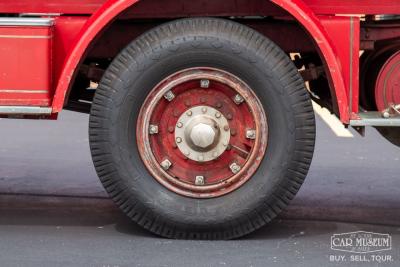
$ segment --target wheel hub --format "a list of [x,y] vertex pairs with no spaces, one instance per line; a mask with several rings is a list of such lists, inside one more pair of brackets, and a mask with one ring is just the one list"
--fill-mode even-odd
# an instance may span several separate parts
[[217,110],[214,108],[209,106],[201,105],[189,109],[180,116],[176,124],[175,135],[176,144],[180,151],[188,158],[197,162],[205,162],[213,160],[219,157],[227,148],[230,138],[230,132],[227,119]]
[[181,195],[198,198],[207,198],[216,197],[229,193],[244,184],[255,172],[263,159],[267,144],[267,135],[268,131],[265,113],[261,104],[257,97],[245,83],[232,74],[220,70],[209,68],[194,68],[180,71],[164,79],[150,92],[141,109],[136,127],[137,141],[140,156],[148,170],[156,180],[169,189]]
[[190,135],[189,134],[190,141],[194,144],[194,148],[200,148],[204,149],[208,147],[215,142],[216,138],[216,131],[213,129],[217,127],[213,122],[212,125],[204,123],[199,123],[189,129]]

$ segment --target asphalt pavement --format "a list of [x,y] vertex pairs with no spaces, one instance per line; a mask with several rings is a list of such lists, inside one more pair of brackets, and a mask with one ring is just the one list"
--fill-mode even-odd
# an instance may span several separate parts
[[[157,237],[130,223],[108,198],[97,178],[90,157],[87,132],[88,115],[63,111],[58,121],[16,120],[0,119],[0,266],[308,266],[400,266],[400,149],[387,142],[373,129],[367,129],[367,135],[364,139],[353,132],[354,138],[338,138],[321,120],[317,119],[317,138],[316,149],[311,169],[305,183],[287,210],[273,223],[246,237],[230,241],[193,241],[169,240]],[[373,232],[390,235],[392,246],[384,251],[369,253],[344,252],[330,249],[332,235],[357,231]]]

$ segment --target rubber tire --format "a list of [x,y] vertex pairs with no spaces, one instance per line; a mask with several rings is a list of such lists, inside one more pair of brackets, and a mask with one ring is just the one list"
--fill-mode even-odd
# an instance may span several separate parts
[[[298,191],[306,176],[313,156],[315,133],[315,120],[311,102],[303,81],[294,65],[285,53],[270,40],[253,30],[240,24],[227,20],[211,18],[194,18],[173,21],[157,27],[145,33],[127,46],[114,60],[104,75],[96,92],[92,106],[89,125],[90,145],[95,168],[106,190],[119,207],[136,223],[154,233],[168,238],[189,239],[230,239],[239,237],[254,231],[272,220],[283,210]],[[174,193],[161,185],[149,174],[138,153],[135,134],[136,122],[141,105],[151,89],[164,78],[179,70],[196,66],[205,66],[219,68],[233,73],[250,85],[259,97],[266,111],[269,128],[268,146],[264,159],[253,177],[238,189],[228,194],[217,198],[197,199],[186,197]]]

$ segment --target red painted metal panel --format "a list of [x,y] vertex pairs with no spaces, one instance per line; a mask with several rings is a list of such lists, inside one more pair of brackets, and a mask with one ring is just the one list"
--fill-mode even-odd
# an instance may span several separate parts
[[400,1],[398,0],[338,0],[304,0],[304,3],[310,7],[316,14],[400,14]]
[[91,14],[95,12],[99,7],[107,1],[105,0],[0,0],[0,13],[50,13],[73,14]]
[[91,16],[82,29],[75,40],[73,47],[69,52],[64,63],[60,77],[57,84],[52,106],[54,114],[61,111],[64,105],[65,97],[67,93],[70,83],[74,76],[77,67],[88,47],[97,34],[119,14],[128,7],[138,2],[140,0],[129,0],[123,1],[113,0],[109,0],[94,14]]
[[62,16],[55,18],[53,56],[54,67],[53,72],[53,87],[55,87],[63,68],[63,64],[70,50],[72,49],[78,35],[89,18],[85,16]]
[[[11,0],[0,0],[0,13],[51,13],[74,14],[94,14],[107,0]],[[303,0],[304,4],[308,6],[315,14],[396,14],[400,14],[400,4],[398,0],[381,0],[379,1],[373,0]],[[204,9],[204,5],[212,5],[214,1],[185,1],[185,5],[197,5],[200,9]],[[155,6],[157,11],[171,8],[163,6],[163,1],[149,1],[156,2]],[[164,8],[157,8],[159,6]],[[223,10],[218,12],[225,12]],[[180,3],[182,1],[176,1]]]
[[[52,13],[75,14],[93,14],[106,0],[33,0],[17,0],[13,1],[5,0],[0,0],[0,12],[5,13],[25,13],[29,12],[40,13]],[[400,5],[398,0],[382,0],[378,3],[374,0],[349,0],[345,1],[339,0],[303,0],[316,14],[400,14]],[[195,4],[199,1],[191,2],[191,3]]]
[[[342,121],[348,124],[349,120],[349,102],[344,79],[342,73],[341,63],[332,39],[329,36],[318,17],[314,13],[302,0],[294,0],[290,1],[284,0],[273,0],[271,1],[287,11],[300,22],[313,38],[318,46],[326,64],[329,76],[329,80],[334,91],[334,96],[337,102],[338,112]],[[54,112],[59,112],[63,107],[66,94],[74,75],[76,69],[81,59],[91,42],[102,29],[120,13],[129,7],[137,3],[140,0],[129,0],[123,1],[109,0],[93,15],[92,15],[77,38],[74,47],[70,52],[66,59],[56,90],[52,107]]]
[[348,103],[351,103],[351,107],[349,111],[350,115],[353,112],[358,113],[359,99],[359,55],[360,33],[360,21],[358,17],[325,16],[320,18],[322,24],[333,41],[333,44],[337,53],[338,59],[340,62],[342,76],[345,84]]
[[22,105],[45,106],[50,105],[50,100],[52,96],[51,89],[51,46],[53,35],[51,27],[7,26],[0,26],[0,89],[0,105]]
[[271,0],[275,3],[291,14],[306,29],[317,45],[320,51],[320,53],[325,62],[325,66],[330,84],[333,89],[334,101],[336,100],[339,116],[342,122],[349,123],[349,111],[348,98],[346,92],[346,88],[342,73],[341,63],[333,41],[322,24],[319,18],[315,15],[311,9],[300,0],[294,0],[290,1],[282,0]]

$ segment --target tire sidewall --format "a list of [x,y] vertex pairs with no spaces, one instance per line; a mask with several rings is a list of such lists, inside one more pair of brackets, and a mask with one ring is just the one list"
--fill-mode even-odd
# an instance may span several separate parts
[[[282,62],[280,58],[273,56],[278,49],[268,40],[273,48],[269,54],[262,54],[266,51],[257,51],[238,38],[228,38],[211,33],[201,34],[193,36],[173,36],[164,39],[161,43],[143,47],[140,38],[132,43],[113,63],[100,86],[100,91],[104,81],[114,90],[105,115],[111,123],[106,127],[112,144],[109,148],[117,171],[114,178],[119,181],[121,189],[127,190],[130,201],[146,212],[147,218],[162,218],[163,222],[176,228],[219,229],[225,225],[243,220],[251,214],[274,207],[279,210],[282,201],[278,197],[283,189],[292,183],[288,174],[288,169],[296,148],[296,124],[301,124],[296,117],[296,111],[293,107],[296,103],[283,81],[280,65],[285,66],[289,60]],[[136,124],[141,105],[149,93],[161,80],[178,71],[194,67],[212,67],[232,73],[249,85],[261,101],[267,117],[269,131],[266,153],[258,169],[252,178],[235,191],[217,198],[203,199],[196,199],[179,195],[169,190],[156,181],[148,172],[139,155],[136,139]],[[127,62],[125,54],[134,55],[134,59]],[[131,50],[136,50],[141,46],[143,50],[134,54]]]

